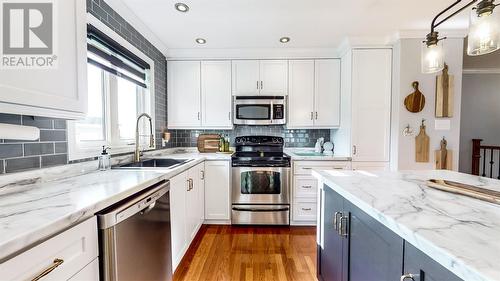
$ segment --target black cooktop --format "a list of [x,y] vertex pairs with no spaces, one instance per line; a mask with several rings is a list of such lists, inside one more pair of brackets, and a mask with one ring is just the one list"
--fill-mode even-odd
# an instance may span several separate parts
[[284,142],[282,137],[268,136],[244,136],[235,138],[235,145],[236,151],[232,157],[232,167],[290,167],[290,156],[283,153],[283,146]]

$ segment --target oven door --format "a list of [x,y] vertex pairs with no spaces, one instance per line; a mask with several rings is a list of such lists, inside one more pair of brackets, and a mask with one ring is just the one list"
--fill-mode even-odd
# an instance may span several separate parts
[[290,167],[232,167],[232,204],[289,204],[289,187]]

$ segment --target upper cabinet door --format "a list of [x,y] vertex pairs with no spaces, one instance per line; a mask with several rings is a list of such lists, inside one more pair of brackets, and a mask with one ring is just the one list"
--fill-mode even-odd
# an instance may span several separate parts
[[233,60],[232,63],[232,91],[233,95],[240,95],[255,96],[259,94],[260,87],[259,66],[260,65],[258,60]]
[[202,109],[203,116],[202,121],[203,128],[215,128],[232,129],[231,109],[232,107],[231,82],[231,61],[203,61],[201,64],[201,87]]
[[267,96],[278,96],[287,95],[288,77],[288,61],[284,60],[260,60],[260,94]]
[[352,57],[352,125],[353,161],[376,161],[385,162],[389,161],[390,137],[390,116],[392,73],[392,50],[388,49],[362,49],[358,50],[353,50]]
[[201,76],[200,73],[200,61],[169,61],[167,65],[167,72],[168,80],[167,84],[168,88],[168,124],[169,128],[201,128],[201,118],[200,83]]
[[340,72],[340,59],[324,59],[315,61],[315,101],[314,124],[316,128],[334,128],[340,126],[340,81],[341,77]]
[[[46,34],[30,34],[34,36],[25,35],[24,39],[29,42],[24,42],[23,37],[17,38],[13,36],[10,40],[10,46],[19,47],[47,45],[53,42],[52,52],[42,55],[35,54],[23,55],[16,55],[16,57],[39,57],[36,62],[43,62],[56,58],[53,68],[12,67],[8,68],[2,65],[0,69],[0,112],[72,119],[84,118],[87,112],[86,25],[86,1],[76,0],[63,0],[54,5],[54,25],[52,38],[47,37]],[[3,61],[12,56],[7,54],[5,49],[2,59]],[[15,21],[11,19],[11,28],[15,27]],[[11,14],[17,10],[12,10]]]
[[289,60],[289,74],[290,78],[289,83],[289,93],[288,116],[287,128],[304,128],[313,127],[314,123],[313,119],[314,115],[313,111],[314,105],[314,60]]

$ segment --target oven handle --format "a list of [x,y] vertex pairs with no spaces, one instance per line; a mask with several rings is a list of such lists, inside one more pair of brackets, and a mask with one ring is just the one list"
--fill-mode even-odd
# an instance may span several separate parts
[[246,208],[236,207],[232,207],[232,210],[237,211],[256,212],[276,212],[289,211],[289,207],[274,208],[268,209],[270,208]]

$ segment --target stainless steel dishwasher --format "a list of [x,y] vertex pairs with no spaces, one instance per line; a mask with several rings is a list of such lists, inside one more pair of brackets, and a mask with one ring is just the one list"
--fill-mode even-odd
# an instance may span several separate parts
[[127,199],[104,210],[98,215],[99,229],[101,280],[106,281],[172,281],[171,239],[169,181],[162,181],[136,196]]

